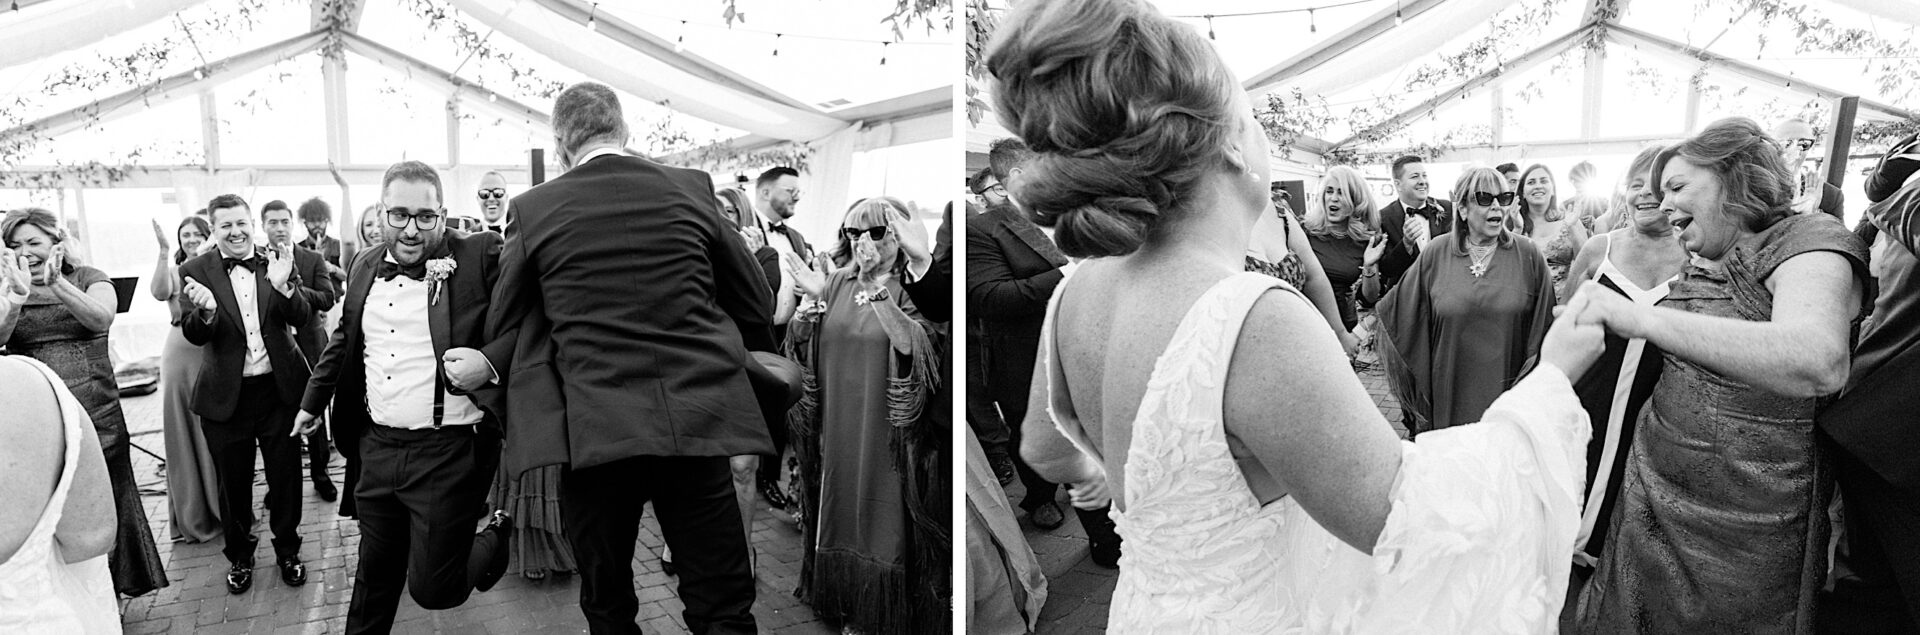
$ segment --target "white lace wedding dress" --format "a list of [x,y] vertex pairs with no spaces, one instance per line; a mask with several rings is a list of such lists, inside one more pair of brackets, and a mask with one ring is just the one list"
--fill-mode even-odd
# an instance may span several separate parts
[[[1125,494],[1111,512],[1126,543],[1107,628],[1116,633],[1552,633],[1563,603],[1580,512],[1579,501],[1589,426],[1565,375],[1545,365],[1496,401],[1480,423],[1423,434],[1418,443],[1403,442],[1400,474],[1392,488],[1392,509],[1371,557],[1347,545],[1319,526],[1290,496],[1260,507],[1228,450],[1223,421],[1223,390],[1240,328],[1254,301],[1268,289],[1294,290],[1271,277],[1246,272],[1223,280],[1197,300],[1157,361],[1133,425],[1133,437],[1125,464]],[[1102,462],[1060,389],[1066,379],[1054,360],[1058,290],[1048,310],[1040,351],[1055,425],[1082,451]],[[1285,413],[1275,413],[1274,425],[1287,425]]]

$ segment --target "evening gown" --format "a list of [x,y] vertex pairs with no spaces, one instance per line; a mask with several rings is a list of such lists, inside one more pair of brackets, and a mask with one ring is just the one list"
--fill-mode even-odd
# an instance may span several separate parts
[[[1813,418],[1817,400],[1773,394],[1668,354],[1650,402],[1641,413],[1607,547],[1579,604],[1579,633],[1754,633],[1811,632],[1815,596],[1826,578],[1831,471],[1816,441]],[[1855,278],[1865,281],[1865,248],[1848,230],[1819,214],[1786,218],[1735,246],[1724,267],[1710,269],[1691,263],[1660,305],[1699,314],[1753,321],[1770,320],[1774,298],[1764,283],[1783,261],[1814,250],[1841,253],[1853,265]],[[1868,292],[1858,310],[1864,312],[1873,298]]]
[[[176,317],[174,326],[170,328],[162,354],[161,387],[163,402],[163,432],[167,471],[170,535],[172,539],[195,543],[209,541],[221,537],[222,527],[219,514],[218,480],[198,416],[191,409],[192,397],[202,365],[203,350],[185,339]],[[178,313],[171,300],[168,307]]]
[[[1111,513],[1126,544],[1107,624],[1113,633],[1550,633],[1564,599],[1570,564],[1567,554],[1579,519],[1580,468],[1589,428],[1566,377],[1549,365],[1530,375],[1493,404],[1482,423],[1425,434],[1418,443],[1400,442],[1401,467],[1390,494],[1392,509],[1370,557],[1322,529],[1291,496],[1261,506],[1229,451],[1223,413],[1227,372],[1246,315],[1258,297],[1275,287],[1305,303],[1297,291],[1268,276],[1241,272],[1214,285],[1188,311],[1156,363],[1135,418],[1126,463],[1126,491]],[[1068,400],[1054,336],[1059,301],[1072,280],[1063,280],[1048,309],[1039,358],[1055,425],[1081,452],[1105,466]]]
[[[108,351],[107,333],[88,331],[50,291],[39,291],[22,308],[7,348],[13,353],[30,356],[46,364],[58,374],[89,415],[100,440],[115,499],[118,529],[110,561],[116,591],[127,596],[139,596],[169,584],[151,533],[130,462],[130,439],[119,400],[118,389]],[[76,267],[65,276],[80,289],[111,280],[101,271],[88,267]]]
[[[71,564],[63,561],[55,534],[72,486],[81,451],[86,444],[82,426],[88,424],[86,412],[69,391],[55,389],[55,397],[65,441],[65,450],[56,486],[29,535],[17,551],[0,564],[0,632],[12,634],[88,634],[121,633],[120,617],[106,554]],[[63,386],[65,382],[45,365],[28,360],[53,387]]]

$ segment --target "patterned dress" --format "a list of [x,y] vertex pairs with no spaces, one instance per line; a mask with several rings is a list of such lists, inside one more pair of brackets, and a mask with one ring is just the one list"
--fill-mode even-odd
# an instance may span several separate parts
[[[1669,354],[1651,401],[1641,413],[1607,547],[1580,603],[1578,633],[1673,632],[1755,633],[1812,632],[1814,602],[1826,574],[1830,471],[1816,443],[1813,419],[1817,399],[1772,394]],[[1795,256],[1814,251],[1836,251],[1847,258],[1864,282],[1866,248],[1839,224],[1823,217],[1803,215],[1787,218],[1736,246],[1719,272],[1691,264],[1660,305],[1705,315],[1754,321],[1770,320],[1773,298],[1765,283],[1779,265]]]

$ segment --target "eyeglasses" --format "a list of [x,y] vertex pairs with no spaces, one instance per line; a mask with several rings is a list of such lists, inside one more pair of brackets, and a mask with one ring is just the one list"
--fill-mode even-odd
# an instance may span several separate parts
[[841,231],[846,240],[851,241],[856,240],[860,235],[865,234],[875,241],[883,240],[886,235],[888,228],[885,226],[878,226],[866,229],[852,228],[842,228]]
[[1003,196],[1007,195],[1007,188],[1002,184],[996,184],[986,188],[985,191],[997,194]]
[[1494,194],[1485,192],[1475,192],[1472,198],[1473,203],[1480,206],[1491,206],[1497,201],[1501,206],[1509,205],[1515,200],[1516,194],[1512,192],[1507,192],[1498,194]]
[[1796,139],[1788,141],[1789,146],[1796,148],[1803,152],[1812,149],[1816,143],[1814,139]]
[[422,231],[429,231],[439,227],[442,219],[439,209],[425,208],[410,213],[406,208],[390,208],[384,213],[388,226],[398,229],[404,229],[410,222],[418,229]]
[[479,199],[483,200],[504,199],[506,192],[505,188],[480,189],[477,194]]
[[789,198],[798,199],[803,191],[797,187],[785,187],[781,189],[789,193]]

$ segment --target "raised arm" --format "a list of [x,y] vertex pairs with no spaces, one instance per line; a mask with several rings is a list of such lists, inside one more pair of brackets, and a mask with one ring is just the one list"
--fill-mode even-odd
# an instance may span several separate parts
[[152,221],[158,249],[155,265],[149,284],[150,293],[155,300],[165,302],[171,299],[177,290],[174,268],[171,258],[170,247],[165,231],[157,221]]
[[1862,290],[1846,259],[1837,253],[1820,251],[1796,255],[1780,265],[1766,282],[1775,297],[1769,321],[1752,321],[1703,315],[1662,307],[1643,307],[1611,293],[1592,293],[1594,307],[1588,318],[1627,338],[1643,338],[1663,349],[1668,354],[1694,362],[1712,371],[1776,394],[1792,397],[1814,397],[1835,393],[1845,385],[1850,365],[1850,322],[1860,309]]

